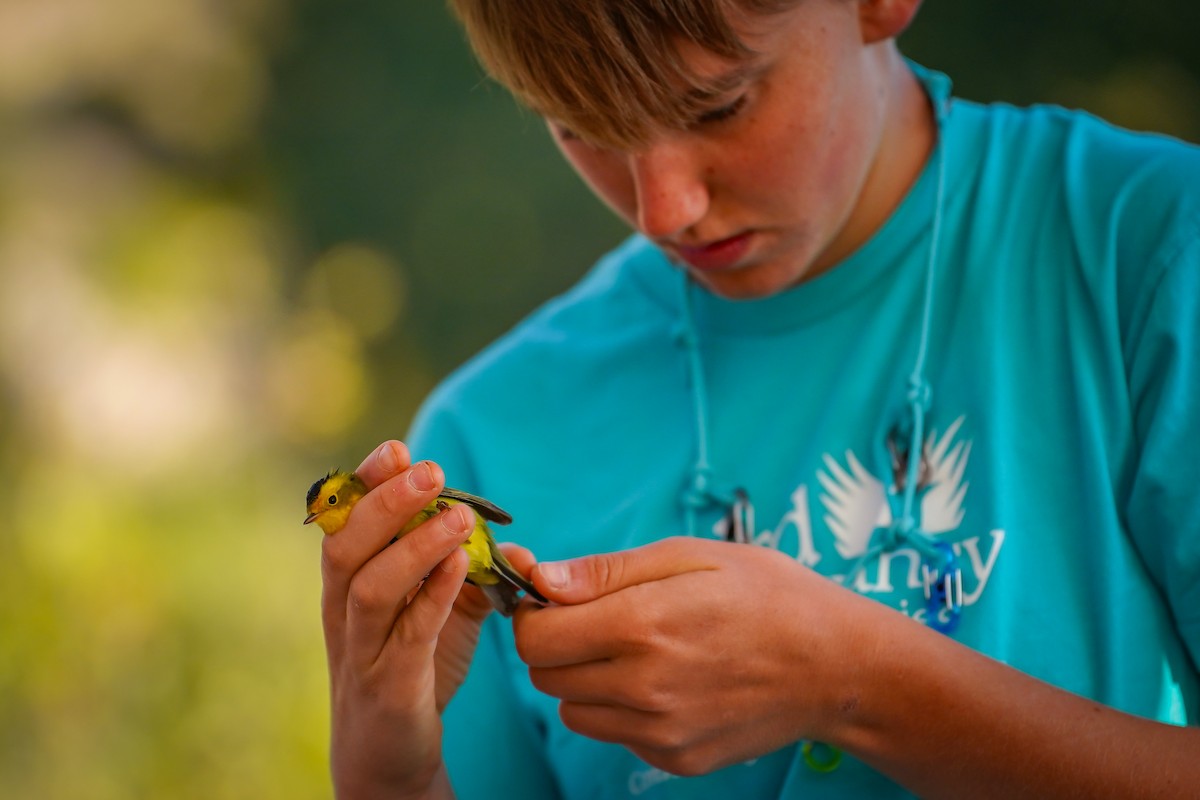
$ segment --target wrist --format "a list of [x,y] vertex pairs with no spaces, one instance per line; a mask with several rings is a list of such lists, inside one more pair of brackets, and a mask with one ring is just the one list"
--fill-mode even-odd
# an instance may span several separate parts
[[921,713],[914,700],[921,691],[910,691],[936,680],[925,671],[937,664],[937,658],[931,651],[940,635],[889,607],[846,590],[846,596],[839,605],[840,613],[828,628],[830,634],[824,662],[832,672],[824,676],[811,722],[812,728],[803,738],[816,740],[849,752],[860,753],[877,743],[896,716]]
[[401,751],[382,752],[368,741],[338,742],[335,735],[330,764],[335,798],[339,800],[423,800],[427,798],[453,798],[444,763],[441,758],[440,746],[433,752],[421,752],[425,749],[415,742]]
[[352,769],[335,770],[334,779],[334,794],[337,800],[452,800],[454,796],[444,765],[439,765],[430,778],[411,781],[397,782],[383,776],[374,776],[358,773]]
[[953,704],[954,688],[945,671],[957,644],[938,632],[888,607],[866,598],[855,596],[863,607],[843,664],[848,665],[825,706],[820,740],[870,762],[896,743],[896,736],[905,737],[919,730],[932,709],[942,709]]

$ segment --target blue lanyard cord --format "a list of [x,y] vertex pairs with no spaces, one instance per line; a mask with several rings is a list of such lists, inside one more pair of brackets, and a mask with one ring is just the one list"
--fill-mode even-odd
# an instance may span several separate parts
[[870,560],[905,543],[909,544],[921,553],[923,563],[932,562],[937,565],[937,574],[958,565],[947,563],[955,558],[953,552],[941,547],[922,530],[915,513],[918,494],[924,487],[922,468],[925,463],[924,435],[926,416],[932,400],[932,389],[924,374],[929,341],[934,293],[934,280],[938,259],[944,203],[946,162],[945,145],[940,133],[946,110],[946,105],[937,104],[936,112],[939,134],[934,153],[937,160],[934,211],[931,223],[930,242],[925,271],[921,322],[916,357],[909,377],[906,396],[908,415],[906,422],[892,437],[907,437],[903,481],[898,504],[889,494],[893,512],[890,527],[877,529],[873,534],[866,549],[858,558],[844,579],[844,584],[850,587]]
[[688,536],[698,536],[698,513],[703,509],[715,506],[732,508],[738,503],[739,491],[717,484],[709,455],[709,407],[706,378],[695,316],[692,281],[685,270],[681,269],[681,299],[682,319],[676,334],[676,342],[686,350],[695,428],[696,454],[691,471],[690,482],[683,490],[682,499],[685,509]]
[[904,502],[900,521],[902,533],[918,530],[913,515],[920,468],[924,461],[924,422],[932,397],[932,389],[924,375],[934,298],[934,278],[938,260],[945,191],[945,147],[941,131],[945,108],[938,103],[937,122],[938,139],[934,147],[937,161],[935,202],[930,235],[930,243],[925,272],[923,307],[917,354],[908,381],[907,399],[910,413],[911,431],[904,488]]

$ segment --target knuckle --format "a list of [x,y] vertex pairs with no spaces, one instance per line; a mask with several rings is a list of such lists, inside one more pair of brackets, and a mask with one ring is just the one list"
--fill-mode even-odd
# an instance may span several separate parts
[[659,680],[654,676],[646,676],[636,683],[636,687],[631,698],[633,704],[646,711],[660,713],[670,711],[675,705],[675,694],[673,688]]
[[603,587],[621,585],[623,570],[623,559],[617,554],[601,554],[588,559],[587,563],[592,585]]
[[631,587],[626,620],[617,633],[621,644],[634,653],[647,653],[656,649],[661,645],[663,637],[662,626],[664,612],[660,604],[644,602],[638,597],[638,587]]
[[374,609],[379,607],[383,604],[384,598],[383,594],[373,582],[358,577],[350,581],[348,593],[348,602],[354,609]]
[[715,765],[712,759],[696,747],[679,746],[661,747],[651,745],[637,748],[635,754],[647,763],[668,773],[681,777],[696,777],[711,772]]
[[321,559],[322,571],[326,577],[345,575],[351,573],[355,566],[345,552],[344,548],[340,547],[334,537],[326,537],[323,543]]
[[685,750],[687,743],[687,736],[683,729],[667,720],[663,720],[649,732],[649,742],[652,748],[671,757],[677,757]]
[[432,631],[405,621],[405,615],[402,614],[394,627],[397,641],[405,651],[430,649],[435,645],[438,637],[438,631]]

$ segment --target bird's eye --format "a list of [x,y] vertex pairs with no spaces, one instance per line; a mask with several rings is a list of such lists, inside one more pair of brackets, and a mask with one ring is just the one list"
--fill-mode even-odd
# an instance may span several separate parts
[[327,505],[333,506],[337,504],[338,499],[336,495],[330,495],[327,500]]

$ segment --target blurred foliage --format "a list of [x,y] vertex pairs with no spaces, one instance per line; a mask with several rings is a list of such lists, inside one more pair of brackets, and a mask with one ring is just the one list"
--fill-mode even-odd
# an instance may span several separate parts
[[[584,271],[624,230],[562,164],[539,123],[481,77],[441,3],[307,0],[1,0],[0,5],[0,281],[0,478],[9,502],[0,540],[0,796],[50,798],[327,797],[327,697],[318,616],[317,541],[299,525],[302,493],[317,474],[336,463],[352,467],[379,439],[402,434],[418,401],[439,377]],[[951,74],[964,97],[1083,106],[1128,126],[1200,139],[1200,52],[1190,45],[1200,8],[1177,1],[1075,3],[1064,0],[930,0],[902,45],[915,59]]]

